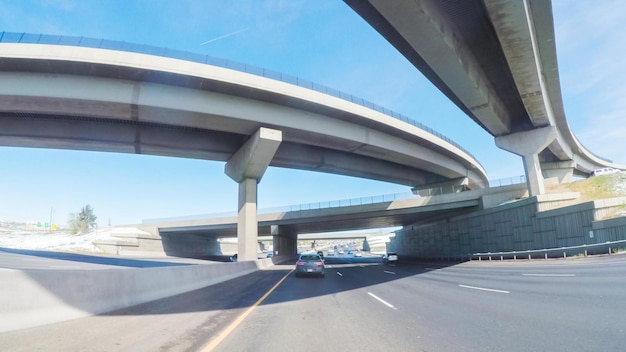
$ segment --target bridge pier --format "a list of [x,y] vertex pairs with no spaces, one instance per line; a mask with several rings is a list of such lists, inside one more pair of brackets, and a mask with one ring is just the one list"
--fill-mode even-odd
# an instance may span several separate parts
[[552,126],[501,136],[495,138],[496,145],[500,148],[519,155],[523,158],[524,166],[529,192],[529,196],[536,196],[545,193],[542,171],[538,156],[546,147],[556,139],[556,128]]
[[436,195],[455,193],[465,190],[469,188],[469,179],[466,177],[460,177],[462,178],[453,179],[448,181],[431,184],[416,186],[411,189],[413,194],[419,195],[424,197]]
[[283,226],[271,225],[271,234],[273,237],[273,250],[275,255],[281,257],[291,257],[297,255],[297,233],[287,226]]
[[257,219],[257,179],[246,178],[239,183],[238,214],[237,230],[238,244],[238,261],[249,260],[253,260],[257,258],[258,224]]
[[271,161],[282,140],[282,131],[262,127],[236,152],[232,156],[225,165],[225,173],[235,181],[239,183],[238,214],[237,234],[238,242],[238,261],[257,260],[258,229],[257,212],[257,186]]

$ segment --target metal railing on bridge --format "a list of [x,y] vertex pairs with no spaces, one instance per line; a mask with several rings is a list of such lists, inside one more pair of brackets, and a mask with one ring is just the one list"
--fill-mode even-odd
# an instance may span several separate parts
[[[397,193],[362,197],[328,201],[307,203],[267,208],[262,208],[257,210],[257,214],[266,214],[280,212],[285,212],[311,210],[332,208],[354,206],[396,201],[417,198],[422,196],[409,192]],[[149,219],[144,219],[142,223],[152,223],[174,221],[196,220],[199,219],[229,217],[237,217],[237,211],[183,216],[167,218]],[[489,181],[490,188],[503,187],[527,182],[525,176],[511,177]],[[430,192],[434,195],[443,194],[441,189],[437,187],[437,190]]]

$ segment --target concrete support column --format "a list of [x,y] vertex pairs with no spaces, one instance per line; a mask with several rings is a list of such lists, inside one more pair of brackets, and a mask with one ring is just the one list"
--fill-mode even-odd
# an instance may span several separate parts
[[237,234],[238,242],[238,260],[253,260],[257,258],[258,240],[257,205],[257,180],[248,178],[239,183],[238,218]]
[[258,236],[257,207],[257,186],[271,161],[282,140],[282,131],[261,127],[255,134],[250,137],[238,151],[231,156],[225,166],[225,173],[235,181],[239,183],[238,220],[238,261],[257,260]]
[[443,182],[423,185],[413,187],[412,192],[423,197],[444,194],[457,193],[468,189],[469,179],[466,177],[459,178]]
[[523,156],[523,161],[524,165],[525,173],[527,177],[527,182],[529,190],[529,195],[532,196],[540,195],[545,193],[545,189],[543,181],[543,176],[542,174],[538,157],[538,153],[531,153]]
[[273,237],[274,255],[282,257],[291,257],[297,255],[297,234],[289,229],[288,227],[282,226],[277,226],[273,225],[271,228],[271,233]]
[[538,154],[556,139],[556,128],[551,126],[523,132],[521,132],[495,138],[496,145],[500,148],[522,156],[523,160],[529,193],[531,197],[545,193],[545,189],[543,181],[543,177],[538,157]]

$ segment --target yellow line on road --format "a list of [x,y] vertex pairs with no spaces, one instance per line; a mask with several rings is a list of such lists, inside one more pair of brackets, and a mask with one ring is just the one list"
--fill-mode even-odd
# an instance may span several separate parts
[[268,291],[242,314],[224,330],[208,345],[200,352],[210,352],[214,350],[240,323],[259,305],[290,275],[293,270],[291,270]]

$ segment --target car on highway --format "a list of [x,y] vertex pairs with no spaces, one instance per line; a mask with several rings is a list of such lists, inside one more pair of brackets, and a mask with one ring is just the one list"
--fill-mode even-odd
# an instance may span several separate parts
[[397,253],[393,252],[387,252],[387,253],[383,255],[382,260],[383,258],[383,263],[388,264],[397,262],[398,258]]
[[303,275],[316,275],[322,277],[325,275],[325,267],[323,259],[317,254],[306,253],[300,255],[295,267],[295,276],[299,277]]
[[362,257],[362,253],[360,251],[356,251],[355,253],[354,251],[354,256],[357,257]]

